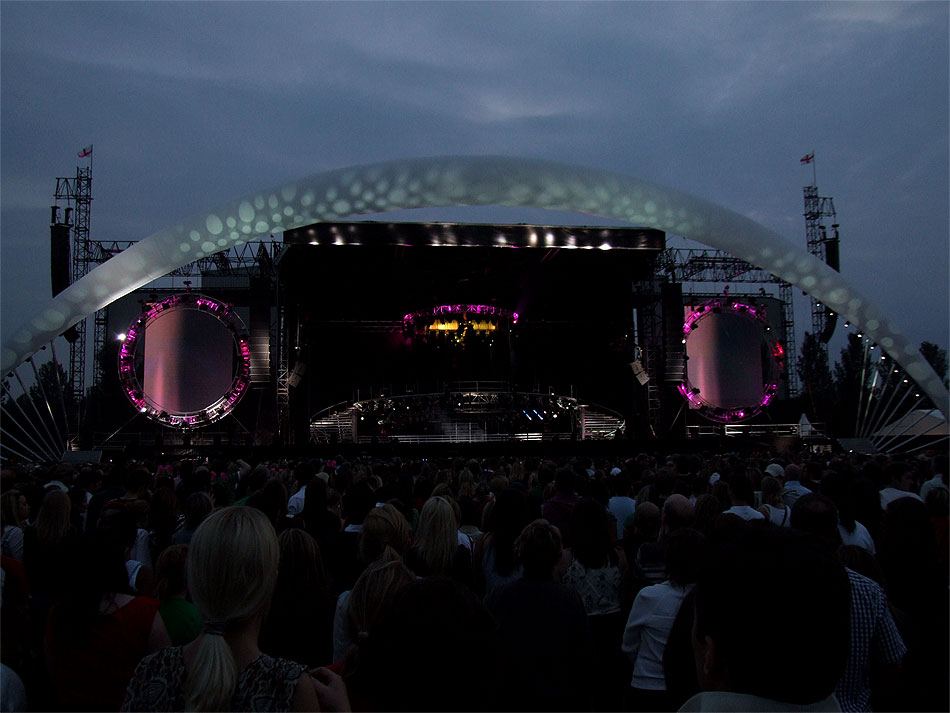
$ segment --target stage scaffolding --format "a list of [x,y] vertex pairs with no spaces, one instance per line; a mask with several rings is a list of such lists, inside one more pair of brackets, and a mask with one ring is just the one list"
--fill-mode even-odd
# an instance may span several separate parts
[[[785,336],[782,345],[788,355],[798,355],[795,331],[793,293],[792,285],[764,270],[722,251],[709,249],[667,248],[657,257],[657,274],[664,274],[671,282],[691,283],[748,284],[777,285],[782,306],[782,329]],[[786,375],[786,398],[797,397],[800,388],[797,370],[790,357]]]

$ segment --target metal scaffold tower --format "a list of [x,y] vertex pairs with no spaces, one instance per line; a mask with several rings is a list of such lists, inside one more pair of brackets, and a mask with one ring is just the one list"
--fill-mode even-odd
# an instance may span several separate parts
[[[837,271],[840,270],[838,223],[832,197],[819,197],[817,185],[813,184],[803,188],[807,248],[810,253]],[[827,351],[827,343],[833,333],[837,320],[836,314],[812,296],[811,301],[812,333],[818,337],[818,345],[823,351]],[[830,220],[831,235],[829,237],[827,224]],[[810,160],[814,160],[813,153]]]
[[[67,208],[71,208],[73,217],[71,248],[71,284],[84,276],[97,262],[90,237],[92,166],[85,167],[77,167],[75,177],[58,177],[54,196],[58,206],[62,201]],[[86,319],[74,325],[74,331],[70,337],[69,381],[66,388],[71,391],[74,403],[81,405],[85,392],[86,360]],[[101,310],[95,316],[95,328],[97,335],[100,330],[104,333],[106,322],[105,310]],[[101,368],[97,364],[95,376],[101,381]],[[78,433],[78,423],[69,425]]]

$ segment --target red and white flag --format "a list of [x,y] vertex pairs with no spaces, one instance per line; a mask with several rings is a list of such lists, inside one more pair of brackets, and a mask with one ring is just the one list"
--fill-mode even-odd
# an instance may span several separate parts
[[93,151],[93,146],[89,145],[81,150],[77,155],[79,158],[83,158],[87,157],[91,155]]
[[[813,161],[815,156],[814,152],[804,156],[800,160],[801,164],[808,164]],[[90,149],[91,151],[91,146]]]

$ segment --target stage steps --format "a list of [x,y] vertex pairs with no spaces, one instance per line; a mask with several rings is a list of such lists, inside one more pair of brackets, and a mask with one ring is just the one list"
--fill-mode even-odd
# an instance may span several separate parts
[[618,429],[623,428],[624,420],[616,416],[594,409],[587,405],[581,405],[581,428],[582,439],[609,439],[614,437]]
[[311,440],[319,443],[328,442],[352,442],[354,438],[354,429],[353,425],[356,409],[354,404],[346,408],[329,414],[311,422],[310,426]]

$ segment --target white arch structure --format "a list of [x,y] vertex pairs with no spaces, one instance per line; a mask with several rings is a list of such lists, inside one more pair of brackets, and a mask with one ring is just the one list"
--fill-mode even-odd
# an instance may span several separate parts
[[462,156],[422,158],[343,168],[313,175],[234,200],[151,235],[102,264],[48,302],[32,318],[3,336],[0,368],[6,373],[70,326],[135,289],[193,260],[269,234],[313,223],[390,210],[459,205],[497,205],[538,208],[587,213],[678,234],[725,251],[798,286],[859,327],[899,363],[945,415],[950,415],[950,394],[932,368],[896,325],[839,274],[803,249],[793,245],[778,234],[733,211],[679,191],[622,174],[536,159]]

